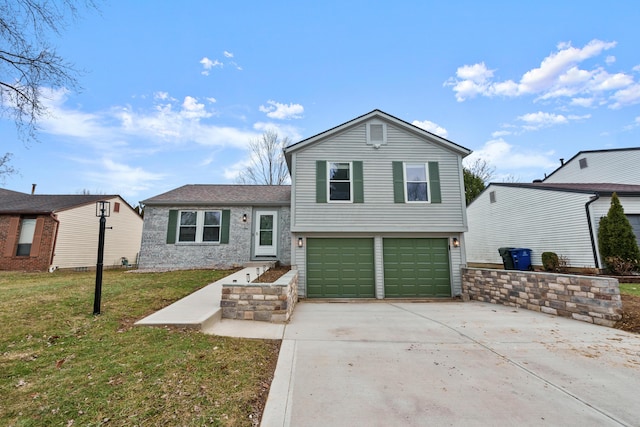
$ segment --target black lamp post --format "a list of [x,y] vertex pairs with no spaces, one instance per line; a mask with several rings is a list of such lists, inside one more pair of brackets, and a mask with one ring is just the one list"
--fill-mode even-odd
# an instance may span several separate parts
[[110,202],[106,201],[98,201],[96,204],[96,216],[100,218],[98,249],[96,271],[96,280],[93,315],[100,314],[102,280],[103,265],[104,243],[106,224],[106,217],[110,217]]

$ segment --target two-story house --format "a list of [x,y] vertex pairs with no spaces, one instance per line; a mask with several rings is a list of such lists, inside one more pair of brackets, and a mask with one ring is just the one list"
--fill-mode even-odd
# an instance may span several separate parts
[[[145,201],[145,222],[140,263],[141,267],[209,267],[272,259],[277,259],[299,270],[299,296],[310,298],[412,298],[457,296],[461,291],[460,266],[466,262],[463,238],[467,226],[462,168],[462,160],[470,150],[378,110],[366,114],[285,148],[285,155],[292,181],[291,186],[277,188],[266,186],[186,186]],[[206,212],[219,212],[224,238],[206,242]],[[266,241],[276,245],[268,254],[262,251],[263,230],[267,231]],[[274,216],[265,219],[261,215],[265,212]],[[225,210],[229,221],[224,226]]]

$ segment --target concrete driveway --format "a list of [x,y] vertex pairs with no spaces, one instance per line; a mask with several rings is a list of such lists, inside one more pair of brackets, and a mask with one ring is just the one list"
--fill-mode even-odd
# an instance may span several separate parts
[[388,302],[360,303],[301,303],[297,305],[291,322],[286,326],[279,360],[261,426],[472,426],[476,425],[599,426],[640,426],[640,336],[600,326],[525,310],[477,302],[416,303]]

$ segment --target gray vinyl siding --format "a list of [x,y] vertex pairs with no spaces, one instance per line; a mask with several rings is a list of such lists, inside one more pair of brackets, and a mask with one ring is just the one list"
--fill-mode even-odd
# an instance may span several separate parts
[[[461,183],[460,156],[446,148],[389,124],[387,130],[387,143],[378,149],[366,144],[366,124],[362,123],[317,144],[306,147],[293,154],[294,171],[292,200],[294,204],[292,231],[310,232],[325,231],[364,232],[368,231],[383,232],[413,231],[418,232],[459,232],[465,230],[464,193]],[[316,203],[316,160],[339,161],[363,161],[364,203]],[[442,203],[421,204],[417,203],[394,203],[392,161],[417,162],[439,162]]]
[[[615,183],[640,185],[640,150],[629,150],[627,151],[611,151],[584,153],[575,157],[575,158],[556,171],[544,181],[547,183]],[[582,169],[580,167],[580,159],[586,159],[587,167]]]
[[[585,206],[591,195],[556,191],[495,186],[491,185],[467,209],[469,231],[465,233],[466,255],[468,263],[489,263],[502,264],[502,259],[498,252],[498,247],[516,247],[532,249],[532,264],[540,266],[542,252],[551,251],[568,258],[571,267],[595,267],[594,259]],[[490,204],[490,194],[495,190],[496,202]]]

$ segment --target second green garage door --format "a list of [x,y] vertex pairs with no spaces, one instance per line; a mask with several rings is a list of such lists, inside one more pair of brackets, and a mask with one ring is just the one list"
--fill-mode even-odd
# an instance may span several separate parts
[[374,258],[374,250],[373,239],[367,238],[307,238],[307,297],[312,298],[375,298]]
[[437,297],[451,297],[451,284],[448,247],[448,238],[383,238],[385,298]]

